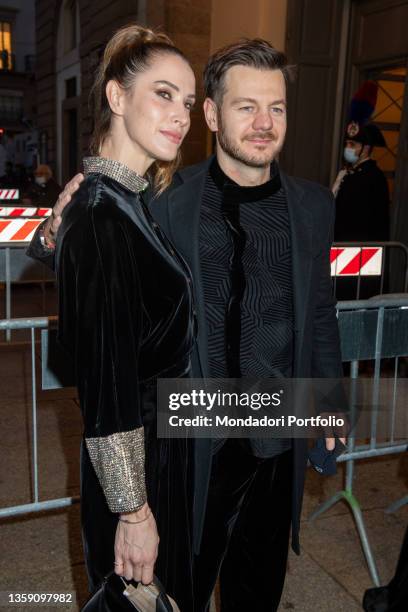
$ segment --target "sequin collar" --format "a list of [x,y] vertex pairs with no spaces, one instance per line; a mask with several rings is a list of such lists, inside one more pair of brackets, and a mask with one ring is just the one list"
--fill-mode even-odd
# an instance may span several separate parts
[[97,173],[105,175],[113,179],[126,188],[136,193],[144,191],[148,186],[148,181],[126,166],[118,161],[101,157],[85,157],[83,160],[84,174],[87,175],[93,173]]

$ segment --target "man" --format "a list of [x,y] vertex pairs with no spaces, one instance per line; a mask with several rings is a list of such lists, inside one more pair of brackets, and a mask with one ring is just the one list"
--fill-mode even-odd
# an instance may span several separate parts
[[41,164],[34,170],[34,178],[35,182],[28,194],[28,196],[34,205],[44,207],[52,207],[61,192],[61,188],[55,180],[54,180],[52,171],[49,165],[45,164]]
[[4,137],[0,135],[0,179],[2,179],[6,173],[7,172],[8,154],[7,150],[4,143]]
[[[388,185],[385,175],[371,156],[374,148],[387,146],[380,130],[370,119],[376,108],[378,85],[372,81],[365,81],[354,95],[350,105],[349,114],[344,136],[344,148],[343,155],[345,164],[338,174],[332,189],[335,197],[336,216],[334,238],[336,242],[365,242],[388,241],[390,237],[390,213]],[[336,282],[336,297],[343,300],[352,299],[366,299],[386,290],[388,282],[388,270],[386,269],[381,277],[337,277]]]
[[6,161],[5,166],[4,174],[0,177],[0,185],[6,187],[8,186],[15,187],[17,182],[17,177],[14,171],[13,170],[13,163],[9,161]]
[[[338,378],[342,376],[338,332],[330,277],[329,258],[335,212],[330,192],[317,184],[289,178],[280,170],[276,160],[285,140],[287,59],[264,40],[249,40],[224,47],[210,58],[204,77],[206,95],[204,111],[208,126],[216,135],[216,156],[177,173],[170,189],[150,204],[152,213],[189,265],[194,278],[199,328],[196,350],[193,356],[193,376],[197,378],[214,377],[323,377]],[[216,580],[219,574],[222,612],[277,610],[285,577],[290,524],[293,549],[299,554],[299,525],[307,456],[306,440],[240,440],[216,441],[201,439],[195,441],[193,520],[195,561],[195,612],[206,612]],[[39,238],[49,244],[55,238],[62,210],[82,177],[74,177],[54,209],[54,216],[32,242],[30,255],[52,259],[52,252],[40,248]],[[329,448],[335,447],[332,437],[327,442]]]
[[333,187],[333,191],[336,201],[336,220],[334,237],[336,241],[389,241],[390,217],[388,184],[384,174],[371,157],[374,147],[386,148],[386,143],[380,130],[374,123],[370,122],[370,118],[376,106],[378,85],[372,81],[365,81],[353,97],[350,108],[349,119],[345,133],[345,145],[343,154],[346,164],[337,177]]
[[363,599],[363,609],[367,612],[406,612],[408,597],[408,529],[407,527],[404,537],[395,573],[391,580],[386,586],[371,588],[366,590]]

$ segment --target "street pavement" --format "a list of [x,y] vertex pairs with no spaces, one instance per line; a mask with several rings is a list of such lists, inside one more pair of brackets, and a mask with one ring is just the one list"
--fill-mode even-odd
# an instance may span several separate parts
[[[307,519],[316,506],[342,488],[344,469],[343,464],[335,477],[324,478],[309,468],[307,478],[302,520],[300,558],[290,552],[286,583],[279,611],[303,612],[356,612],[362,610],[361,603],[364,590],[372,585],[351,512],[343,501],[312,522]],[[78,503],[64,509],[0,519],[0,601],[4,602],[5,593],[13,592],[38,593],[73,593],[74,603],[56,607],[44,605],[35,607],[42,610],[79,610],[87,597],[87,583],[81,544],[79,507]],[[31,356],[24,332],[12,336],[11,344],[0,336],[0,420],[1,428],[0,473],[0,509],[29,502],[33,486],[31,471]],[[408,456],[402,454],[357,462],[355,472],[355,494],[361,505],[368,534],[383,585],[389,581],[394,571],[405,529],[408,523],[408,505],[391,515],[383,512],[391,503],[407,494],[408,482]],[[40,500],[79,495],[79,448],[82,425],[74,389],[38,392],[38,443]],[[39,288],[27,286],[16,289],[13,299],[13,316],[40,316],[45,305],[49,314],[56,312],[55,292],[49,287],[44,298]],[[30,612],[35,606],[9,606],[1,603],[0,608]],[[0,318],[4,317],[4,293],[0,291]],[[38,344],[36,358],[38,384],[41,364]],[[254,607],[253,612],[268,612]]]

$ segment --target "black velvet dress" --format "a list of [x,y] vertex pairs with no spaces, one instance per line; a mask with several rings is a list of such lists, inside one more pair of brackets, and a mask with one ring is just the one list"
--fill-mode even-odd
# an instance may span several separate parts
[[191,480],[188,441],[159,439],[156,435],[156,382],[158,377],[188,377],[195,332],[191,283],[189,270],[155,223],[143,202],[140,193],[146,186],[145,180],[118,162],[101,158],[86,158],[84,164],[86,178],[66,209],[58,236],[56,263],[59,288],[59,341],[74,358],[80,404],[84,422],[84,441],[81,459],[81,492],[83,541],[91,590],[98,588],[103,577],[113,569],[115,536],[118,513],[134,511],[148,500],[156,519],[160,538],[159,553],[155,571],[182,610],[192,610],[189,484]]

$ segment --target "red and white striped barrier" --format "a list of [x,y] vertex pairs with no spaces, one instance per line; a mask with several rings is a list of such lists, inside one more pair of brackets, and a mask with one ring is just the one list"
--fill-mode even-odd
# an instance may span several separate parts
[[331,270],[331,276],[380,276],[382,273],[382,267],[383,247],[333,247],[330,254]]
[[19,189],[6,189],[0,188],[0,200],[19,200],[20,196]]
[[[381,275],[382,269],[382,265],[383,247],[332,247],[330,255],[331,271],[331,276],[376,276]],[[0,218],[0,242],[29,242],[38,226],[42,223],[42,219],[14,219],[12,220]],[[51,209],[24,209],[27,210],[32,210],[47,211],[42,214],[37,216],[49,216]],[[2,214],[2,210],[0,207],[0,217]],[[10,214],[9,216],[18,216]]]
[[27,220],[23,219],[13,219],[15,220],[0,219],[0,243],[29,242],[33,236],[36,229],[42,223],[42,219],[31,219]]
[[24,207],[0,207],[0,217],[46,217],[51,215],[52,209],[50,208]]

